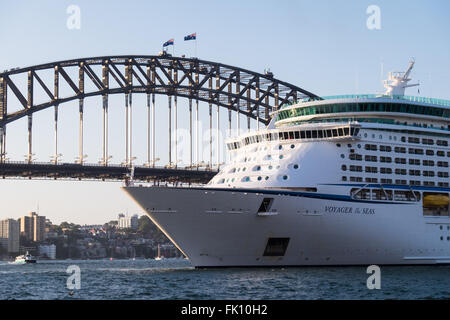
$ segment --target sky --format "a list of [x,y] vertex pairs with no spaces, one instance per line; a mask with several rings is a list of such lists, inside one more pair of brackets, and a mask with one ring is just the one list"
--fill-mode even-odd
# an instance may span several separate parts
[[[60,1],[12,1],[0,0],[0,70],[30,66],[55,61],[85,57],[112,55],[156,55],[165,41],[175,38],[174,55],[195,56],[194,43],[182,41],[185,35],[197,32],[197,56],[201,59],[219,62],[259,72],[269,68],[277,78],[322,96],[358,93],[378,93],[383,90],[381,79],[386,78],[388,71],[404,71],[412,57],[417,62],[412,73],[413,82],[420,81],[420,96],[450,99],[450,39],[449,1],[393,0],[328,0],[303,1],[299,0],[259,1],[248,0],[168,1],[86,1],[82,0]],[[0,179],[0,218],[17,218],[33,210],[46,216],[54,223],[66,221],[82,224],[99,224],[115,219],[118,213],[143,214],[142,210],[122,191],[118,182],[85,182]],[[63,161],[72,162],[77,153],[78,137],[77,102],[60,105],[59,150],[63,155]],[[53,109],[48,109],[33,115],[33,151],[37,161],[48,161],[53,151]],[[87,162],[97,162],[101,152],[101,116],[100,97],[86,100],[85,125]],[[124,157],[124,119],[123,97],[110,97],[110,149],[113,163],[120,163]],[[7,150],[9,159],[22,161],[27,151],[26,119],[8,124]],[[133,142],[138,164],[145,161],[145,123],[138,120],[145,119],[145,98],[135,95],[133,101],[135,108]],[[167,97],[157,97],[158,156],[162,165],[167,159],[167,132],[163,129],[167,121]],[[366,11],[372,4],[380,9],[379,29],[368,28],[367,21],[374,13]],[[80,9],[80,29],[68,28],[68,20],[74,14],[67,10],[73,4]],[[203,126],[207,126],[206,106],[201,106]],[[180,116],[180,127],[187,128],[186,117]],[[407,95],[419,95],[416,88],[407,90]],[[202,159],[207,161],[208,154],[206,146],[202,151]],[[187,102],[179,101],[180,115]],[[7,99],[12,109],[13,101],[11,93]],[[225,119],[225,113],[221,114],[221,124]]]

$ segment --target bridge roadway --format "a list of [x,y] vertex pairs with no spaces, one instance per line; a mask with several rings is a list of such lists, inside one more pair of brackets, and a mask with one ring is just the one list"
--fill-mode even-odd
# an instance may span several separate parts
[[[4,179],[7,178],[26,178],[30,179],[35,178],[59,179],[98,180],[102,181],[109,180],[125,180],[130,176],[131,170],[130,166],[118,165],[108,165],[108,166],[92,164],[60,163],[57,164],[51,163],[4,162],[0,164],[0,177]],[[134,181],[148,182],[157,181],[163,182],[196,183],[207,183],[217,172],[216,170],[200,168],[168,167],[156,167],[134,166]]]

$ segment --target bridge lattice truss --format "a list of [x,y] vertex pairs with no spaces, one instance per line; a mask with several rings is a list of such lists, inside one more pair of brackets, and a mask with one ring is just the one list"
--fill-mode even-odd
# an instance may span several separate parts
[[[110,94],[125,94],[126,122],[126,163],[130,165],[132,160],[131,141],[131,110],[133,93],[146,94],[150,120],[150,107],[155,108],[155,94],[165,95],[169,97],[169,109],[173,98],[176,109],[177,97],[189,98],[189,109],[191,113],[191,166],[192,164],[192,101],[201,101],[209,104],[210,118],[212,104],[227,109],[229,126],[231,131],[232,112],[246,116],[249,129],[251,119],[267,125],[270,120],[270,112],[287,102],[306,97],[317,98],[317,96],[301,88],[274,78],[271,73],[263,74],[215,62],[201,60],[192,58],[166,56],[108,56],[60,61],[24,68],[14,69],[0,73],[0,162],[4,163],[6,152],[6,130],[7,124],[23,117],[28,117],[28,162],[31,163],[33,113],[53,106],[55,110],[55,128],[57,128],[58,110],[59,105],[74,100],[79,100],[80,129],[79,152],[78,162],[83,165],[83,123],[84,99],[93,96],[102,96],[103,106],[103,164],[108,166],[107,126],[108,98]],[[148,164],[155,162],[154,145],[150,145],[150,121],[148,127]],[[45,93],[49,100],[35,104],[35,86]],[[26,92],[21,89],[15,78],[20,75],[27,77]],[[60,84],[63,80],[70,89],[71,94],[60,97]],[[14,95],[20,106],[8,107],[8,95]],[[49,84],[48,77],[40,76],[44,72],[53,74],[53,82]],[[57,164],[57,146],[55,146],[55,164]],[[169,118],[169,136],[171,133],[171,122]],[[169,158],[171,163],[171,148],[169,144]]]

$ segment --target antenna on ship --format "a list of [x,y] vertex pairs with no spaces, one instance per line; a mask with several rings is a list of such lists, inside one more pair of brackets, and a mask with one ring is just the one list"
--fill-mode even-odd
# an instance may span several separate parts
[[415,84],[407,84],[412,79],[409,76],[414,66],[415,62],[414,58],[412,58],[405,72],[390,72],[388,79],[383,82],[386,89],[385,95],[398,95],[403,96],[407,87],[419,86],[419,83]]

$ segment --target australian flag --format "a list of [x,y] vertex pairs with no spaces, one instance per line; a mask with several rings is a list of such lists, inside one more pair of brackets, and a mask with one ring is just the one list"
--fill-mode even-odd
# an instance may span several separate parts
[[184,37],[184,41],[192,40],[196,40],[196,33],[194,33],[189,35],[188,35]]
[[174,45],[174,39],[171,39],[167,41],[163,44],[163,48],[164,47],[171,45]]

